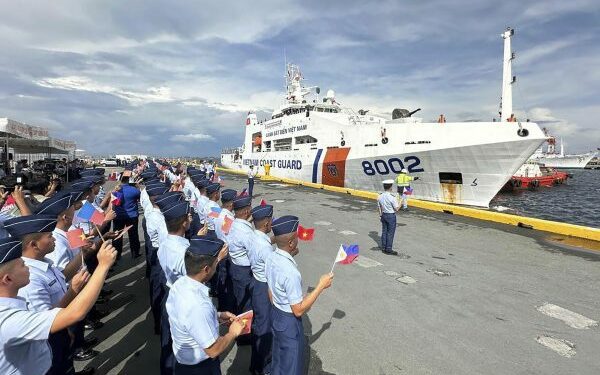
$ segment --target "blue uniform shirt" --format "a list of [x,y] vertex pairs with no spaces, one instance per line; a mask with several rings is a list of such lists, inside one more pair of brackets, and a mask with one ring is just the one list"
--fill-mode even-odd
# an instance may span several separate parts
[[190,177],[186,177],[185,181],[184,182],[183,188],[182,190],[187,200],[191,200],[192,194],[195,187]]
[[138,217],[138,202],[141,194],[140,190],[133,186],[127,184],[121,185],[121,191],[123,195],[123,199],[121,205],[114,208],[117,218],[124,219],[129,218],[133,218]]
[[255,237],[254,231],[252,225],[246,220],[235,218],[230,230],[228,237],[229,241],[229,255],[231,260],[235,265],[242,266],[250,266],[250,262],[248,256],[248,249],[254,241]]
[[261,282],[267,282],[265,271],[265,260],[273,253],[274,249],[273,245],[271,244],[269,236],[260,230],[255,230],[255,239],[254,241],[248,250],[248,255],[253,275],[255,279]]
[[396,197],[391,193],[386,191],[380,194],[377,200],[378,204],[382,211],[382,213],[395,213],[398,208],[399,208],[399,204]]
[[158,254],[159,263],[166,277],[166,286],[171,287],[176,280],[182,276],[186,275],[186,272],[184,262],[185,251],[189,246],[189,242],[186,238],[179,236],[168,234],[166,239],[159,245]]
[[14,298],[0,297],[0,374],[16,374],[20,375],[39,374],[45,374],[51,366],[52,358],[51,350],[48,341],[52,324],[56,316],[61,309],[57,308],[41,312],[30,311],[27,307],[27,302],[20,297]]
[[30,274],[30,283],[18,290],[18,295],[26,299],[29,310],[36,312],[50,310],[56,307],[67,292],[67,287],[65,278],[61,271],[52,265],[51,261],[46,259],[42,261],[24,257],[22,257],[25,264],[29,268]]
[[302,284],[302,279],[296,263],[290,254],[280,249],[276,248],[270,257],[268,257],[265,263],[265,267],[267,283],[273,299],[273,305],[282,311],[292,313],[291,306],[299,303],[303,301]]
[[193,365],[209,358],[204,349],[208,348],[214,344],[219,337],[219,328],[217,312],[209,295],[209,288],[205,285],[184,275],[173,284],[166,302],[166,308],[170,325],[170,329],[173,342],[172,346],[174,355],[179,363],[187,365]]
[[150,200],[150,198],[145,188],[140,192],[140,203],[143,210],[145,212],[152,207],[152,203]]
[[160,245],[167,237],[168,233],[165,220],[163,215],[159,208],[152,207],[145,213],[146,223],[146,231],[151,241],[153,247],[158,249]]

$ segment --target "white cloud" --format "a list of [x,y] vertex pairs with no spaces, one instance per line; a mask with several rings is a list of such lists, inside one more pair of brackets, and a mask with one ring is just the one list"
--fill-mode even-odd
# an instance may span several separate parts
[[174,135],[169,139],[173,142],[183,142],[187,143],[203,141],[215,141],[214,137],[210,135],[199,133],[192,133],[188,134],[180,134]]

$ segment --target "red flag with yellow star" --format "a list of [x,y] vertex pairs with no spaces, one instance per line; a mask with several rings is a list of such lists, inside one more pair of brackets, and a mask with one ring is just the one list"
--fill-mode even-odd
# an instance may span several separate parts
[[314,236],[314,228],[306,228],[299,224],[298,229],[298,238],[301,240],[305,241],[309,241],[313,240]]
[[86,245],[87,241],[87,237],[82,228],[78,228],[68,231],[67,236],[69,247],[72,249],[80,247]]

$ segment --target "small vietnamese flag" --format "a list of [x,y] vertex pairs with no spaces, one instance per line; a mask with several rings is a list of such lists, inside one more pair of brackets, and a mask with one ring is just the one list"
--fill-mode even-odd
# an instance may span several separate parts
[[309,241],[313,240],[314,236],[314,228],[305,228],[301,225],[299,225],[298,228],[298,238],[301,240],[305,241]]
[[253,319],[253,310],[250,310],[237,316],[237,318],[241,319],[244,324],[245,324],[244,328],[241,333],[241,335],[245,335],[250,333]]
[[90,219],[90,223],[91,222],[97,225],[101,225],[103,224],[105,219],[105,215],[101,212],[97,210],[95,210]]
[[224,221],[222,226],[222,230],[226,236],[229,232],[234,221],[233,219],[226,215],[224,217]]
[[82,228],[78,228],[73,230],[68,231],[67,236],[69,247],[72,249],[80,247],[86,245],[86,241],[87,237],[84,232]]
[[265,199],[262,199],[260,203],[260,206],[266,206],[267,202],[266,203]]

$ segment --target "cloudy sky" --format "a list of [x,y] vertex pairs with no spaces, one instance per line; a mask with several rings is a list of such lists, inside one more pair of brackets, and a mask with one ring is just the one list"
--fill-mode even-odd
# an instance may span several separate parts
[[484,0],[376,1],[284,1],[165,1],[131,0],[14,1],[0,0],[0,116],[50,128],[52,135],[77,141],[79,147],[97,154],[122,153],[145,153],[155,155],[217,155],[222,147],[241,144],[248,109],[270,110],[279,104],[283,87],[284,57],[300,65],[308,84],[334,89],[341,104],[388,114],[394,107],[423,108],[421,115],[427,121],[444,112],[448,120],[489,120],[497,113],[501,87],[502,30],[511,25],[517,30],[512,44],[517,56],[512,72],[518,76],[513,105],[518,116],[539,122],[564,139],[569,152],[600,148],[600,4],[599,0],[489,1]]

